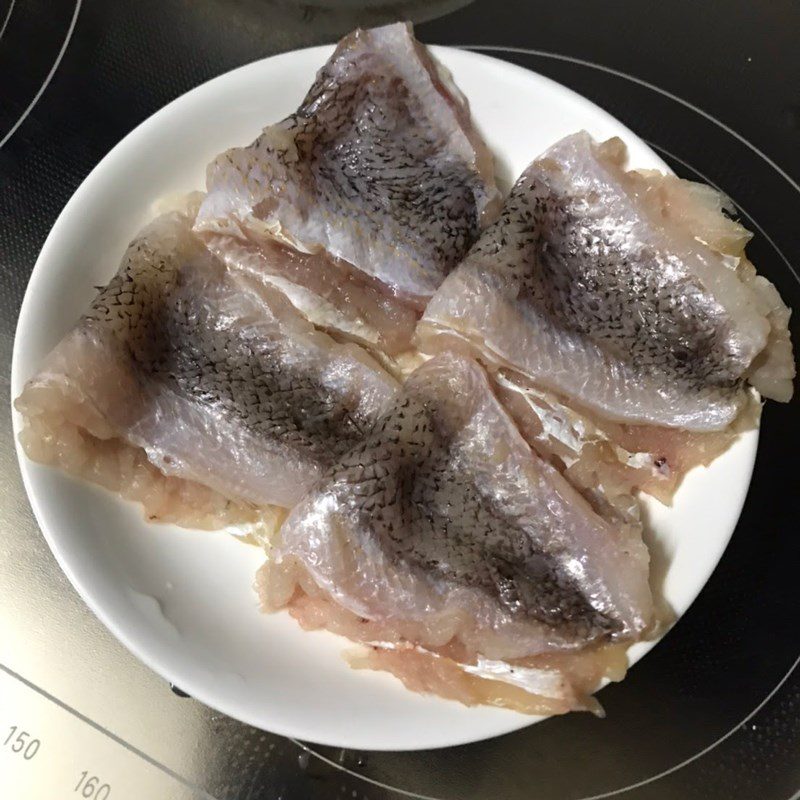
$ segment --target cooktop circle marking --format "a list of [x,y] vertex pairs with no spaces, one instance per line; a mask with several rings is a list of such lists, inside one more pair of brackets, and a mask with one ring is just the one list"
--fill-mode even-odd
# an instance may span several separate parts
[[83,0],[76,0],[74,12],[66,35],[56,59],[38,91],[31,102],[11,128],[0,141],[0,148],[3,147],[29,115],[42,96],[47,87],[51,81],[66,51],[68,45],[72,37]]
[[655,775],[624,787],[604,793],[579,798],[579,800],[601,800],[619,795],[652,783],[677,771],[707,754],[725,741],[757,714],[772,698],[788,680],[800,661],[799,655],[785,675],[763,700],[742,720],[725,734],[699,752],[679,763]]
[[0,28],[0,40],[3,36],[4,35],[10,19],[16,2],[16,0],[11,0],[6,15]]
[[[712,122],[748,147],[777,172],[800,194],[800,187],[785,171],[743,136],[710,114],[666,90],[620,71],[581,59],[540,50],[514,47],[471,45],[461,45],[461,49],[515,52],[570,62],[602,71],[644,86],[686,107]],[[785,674],[759,704],[738,723],[712,743],[683,761],[659,773],[632,784],[599,794],[584,796],[578,800],[604,800],[642,787],[678,771],[709,753],[725,741],[757,714],[775,695],[786,682],[800,663],[800,655]],[[800,283],[800,277],[788,259],[761,225],[732,197],[693,166],[651,141],[647,141],[649,145],[693,172],[704,181],[730,198],[736,207],[749,219],[786,265],[795,279]],[[290,739],[293,743],[322,761],[368,783],[417,800],[447,800],[431,795],[425,795],[386,784],[359,773],[330,759],[295,739]]]
[[708,177],[683,159],[673,154],[663,147],[651,141],[647,141],[647,144],[669,158],[677,162],[693,172],[705,182],[730,199],[743,215],[747,217],[760,234],[773,248],[783,261],[799,285],[800,283],[800,276],[788,259],[772,238],[756,220],[740,205],[731,199],[729,195]]
[[800,194],[800,184],[796,181],[774,161],[742,135],[725,123],[721,121],[708,112],[671,92],[649,82],[616,69],[575,57],[535,49],[506,46],[476,45],[458,45],[461,49],[506,52],[512,52],[537,56],[573,63],[602,71],[627,80],[654,91],[686,107],[712,122],[748,147],[785,179],[796,191]]

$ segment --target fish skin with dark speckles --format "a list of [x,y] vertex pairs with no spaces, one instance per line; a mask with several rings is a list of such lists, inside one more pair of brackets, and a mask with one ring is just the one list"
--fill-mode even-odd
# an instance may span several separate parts
[[[400,23],[375,29],[354,31],[342,40],[295,114],[268,128],[249,146],[226,151],[209,166],[207,177],[208,196],[198,215],[196,230],[209,241],[221,235],[258,242],[273,236],[303,251],[324,253],[377,280],[390,296],[418,307],[434,292],[448,272],[460,261],[499,207],[499,194],[495,186],[492,157],[470,120],[467,101],[413,35],[410,24]],[[234,266],[242,253],[218,251]]]
[[23,415],[59,417],[68,407],[85,439],[89,418],[105,439],[115,438],[145,451],[150,462],[165,474],[211,487],[226,497],[256,505],[292,506],[335,458],[364,435],[396,388],[396,382],[355,344],[341,345],[315,329],[281,296],[240,275],[231,275],[191,232],[192,216],[175,212],[156,219],[130,244],[118,272],[99,293],[80,322],[48,356],[40,372],[29,381],[16,405]]
[[636,639],[652,620],[652,604],[648,580],[648,557],[638,524],[602,519],[556,469],[532,452],[492,392],[485,372],[474,360],[447,353],[426,362],[410,376],[388,410],[366,438],[337,459],[316,488],[289,514],[267,564],[266,592],[283,593],[285,603],[293,597],[292,580],[310,581],[341,606],[366,620],[390,622],[406,641],[427,648],[458,640],[468,653],[495,658],[519,658],[552,651],[572,650],[590,643]]
[[585,131],[562,139],[529,166],[516,183],[497,221],[485,232],[459,268],[452,272],[428,305],[416,335],[423,348],[435,353],[437,336],[453,335],[473,343],[487,360],[515,370],[539,386],[554,391],[599,416],[617,422],[709,431],[727,428],[747,404],[749,383],[766,396],[785,401],[791,397],[794,363],[788,329],[789,312],[772,284],[758,274],[743,253],[751,234],[721,213],[728,202],[708,187],[656,173],[625,172],[625,146],[617,139],[598,145]]

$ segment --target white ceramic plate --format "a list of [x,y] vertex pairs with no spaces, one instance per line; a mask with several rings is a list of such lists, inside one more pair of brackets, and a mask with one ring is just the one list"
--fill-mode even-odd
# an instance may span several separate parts
[[[285,614],[261,615],[251,583],[261,560],[259,551],[228,536],[145,524],[139,507],[29,461],[20,453],[21,472],[37,519],[61,567],[92,610],[129,650],[162,676],[217,710],[264,729],[320,743],[364,749],[415,749],[460,744],[512,731],[532,723],[532,718],[501,709],[464,707],[454,702],[412,694],[388,674],[350,670],[339,655],[348,643],[326,632],[305,633]],[[105,157],[72,197],[50,233],[33,272],[21,310],[13,354],[12,393],[16,397],[41,360],[75,322],[94,294],[93,286],[108,282],[127,243],[153,214],[153,202],[171,194],[204,188],[204,166],[222,149],[250,142],[264,125],[293,112],[332,48],[319,47],[270,58],[227,73],[172,102],[131,133]],[[470,101],[473,116],[499,160],[500,174],[509,182],[537,154],[560,137],[583,128],[599,139],[620,135],[629,146],[632,166],[666,168],[663,162],[630,131],[598,107],[551,80],[496,59],[446,48],[433,48]],[[671,510],[652,502],[649,516],[656,543],[654,573],[668,601],[679,615],[687,609],[709,577],[731,536],[747,491],[758,438],[754,431],[743,438],[710,468],[690,475]],[[649,648],[638,644],[628,654],[634,662]]]

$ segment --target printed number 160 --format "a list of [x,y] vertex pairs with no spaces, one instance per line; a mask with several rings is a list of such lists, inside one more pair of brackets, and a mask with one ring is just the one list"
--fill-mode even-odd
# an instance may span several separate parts
[[83,771],[79,780],[73,791],[78,792],[85,798],[95,800],[106,800],[110,795],[111,788],[108,783],[99,784],[99,777],[89,775],[87,771]]

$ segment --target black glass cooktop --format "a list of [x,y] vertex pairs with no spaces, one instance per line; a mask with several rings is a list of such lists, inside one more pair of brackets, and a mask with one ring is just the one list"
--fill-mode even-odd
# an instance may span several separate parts
[[[134,789],[158,773],[165,789],[152,797],[259,798],[421,798],[539,800],[740,798],[790,800],[800,787],[800,537],[797,454],[800,447],[800,416],[797,402],[771,405],[765,416],[756,470],[745,509],[728,551],[697,601],[666,639],[619,684],[603,690],[604,720],[577,713],[487,742],[447,750],[409,753],[355,753],[299,743],[249,728],[175,695],[120,647],[83,608],[38,537],[16,472],[8,411],[3,411],[3,524],[0,566],[0,742],[13,722],[3,709],[26,709],[26,696],[63,716],[63,726],[79,723],[127,758],[125,785],[110,788],[113,797],[142,797]],[[794,1],[721,3],[563,0],[559,3],[438,0],[391,3],[349,0],[309,3],[248,0],[0,0],[0,287],[3,375],[6,386],[16,313],[39,249],[68,197],[105,153],[143,119],[180,94],[223,71],[276,52],[334,40],[351,28],[399,18],[413,18],[422,41],[469,47],[550,76],[598,103],[638,133],[683,176],[716,185],[732,198],[746,226],[755,232],[750,256],[796,311],[800,309],[800,6]],[[28,774],[22,795],[0,749],[1,797],[77,797],[71,783],[53,795]],[[44,609],[21,633],[13,627],[28,606]],[[792,325],[794,342],[800,343],[797,315]],[[202,758],[178,757],[178,751],[202,753]]]

